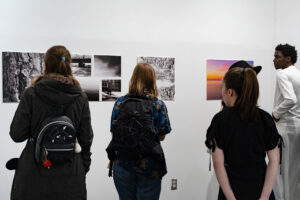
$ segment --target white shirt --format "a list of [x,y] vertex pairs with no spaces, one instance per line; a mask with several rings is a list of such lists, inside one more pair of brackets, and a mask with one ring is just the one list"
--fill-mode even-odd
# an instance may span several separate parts
[[284,121],[288,120],[289,121],[295,119],[300,120],[300,71],[296,67],[292,65],[287,68],[283,69],[278,69],[276,73],[276,86],[274,102],[274,107],[273,114],[275,118],[280,119],[280,121]]

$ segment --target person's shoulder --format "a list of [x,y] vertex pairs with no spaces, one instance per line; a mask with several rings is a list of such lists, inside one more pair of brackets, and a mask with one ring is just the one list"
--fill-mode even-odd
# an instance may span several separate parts
[[271,116],[268,112],[260,108],[258,108],[259,112],[262,114]]
[[166,107],[166,105],[164,101],[163,100],[156,97],[155,97],[151,99],[153,100],[151,101],[153,101],[155,106],[157,110],[159,110],[163,107]]
[[224,106],[221,111],[219,111],[216,115],[224,117],[233,113],[237,112],[237,108],[233,107],[230,107]]
[[223,110],[221,110],[214,115],[213,120],[221,121],[225,121],[224,120],[232,118],[232,116],[234,116],[238,114],[238,112],[236,108],[234,107],[227,107],[225,106],[221,109]]
[[216,113],[213,117],[212,121],[220,120],[220,119],[224,118],[224,116],[228,113],[228,109],[229,108],[225,107],[223,109]]
[[127,96],[120,96],[120,98],[119,96],[115,102],[115,106],[119,106],[125,101],[126,97]]
[[123,102],[125,100],[126,96],[121,96],[117,98],[116,102]]
[[288,68],[290,68],[288,72],[288,74],[294,75],[295,77],[295,75],[298,76],[300,75],[300,69],[293,65]]
[[277,78],[285,75],[285,73],[287,72],[282,69],[277,69],[276,72],[276,76]]
[[264,110],[260,108],[258,108],[259,110],[259,112],[261,116],[264,121],[273,122],[273,118],[272,118],[271,114]]
[[26,98],[30,96],[35,96],[35,92],[33,86],[29,86],[31,87],[26,88],[22,96],[22,98]]

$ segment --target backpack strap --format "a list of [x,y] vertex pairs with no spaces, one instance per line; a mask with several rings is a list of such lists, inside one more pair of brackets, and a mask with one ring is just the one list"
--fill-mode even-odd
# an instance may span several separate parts
[[109,164],[109,172],[108,176],[111,177],[112,177],[112,173],[113,161],[110,161]]
[[[36,97],[38,97],[45,106],[46,110],[47,108],[47,113],[48,113],[46,118],[40,121],[40,126],[42,122],[48,117],[62,115],[66,115],[66,113],[69,108],[75,102],[69,103],[71,104],[61,105],[57,105],[51,104],[47,102],[37,93],[36,92]],[[37,135],[33,135],[36,133],[31,133],[31,138],[29,138],[29,141],[33,143],[36,139]]]

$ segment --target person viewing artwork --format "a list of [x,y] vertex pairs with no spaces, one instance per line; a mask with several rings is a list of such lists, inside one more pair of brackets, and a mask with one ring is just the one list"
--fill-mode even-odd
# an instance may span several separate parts
[[[214,116],[207,132],[205,143],[212,153],[213,164],[220,187],[218,197],[219,200],[233,200],[237,199],[248,200],[256,200],[275,199],[272,189],[276,179],[280,161],[280,155],[279,151],[282,143],[281,137],[278,133],[274,122],[271,115],[259,108],[257,104],[259,93],[259,87],[256,75],[257,69],[241,66],[236,66],[230,69],[225,75],[222,82],[222,97],[225,104],[224,108]],[[265,161],[266,153],[269,160],[267,165]]]
[[112,140],[106,150],[110,161],[110,177],[113,169],[113,177],[115,186],[119,195],[119,200],[158,200],[160,195],[162,178],[167,172],[165,158],[160,142],[165,139],[166,134],[170,133],[171,128],[166,105],[163,101],[157,98],[158,94],[155,71],[151,65],[144,63],[138,63],[134,70],[130,81],[128,94],[117,99],[113,108],[111,120],[111,126]]
[[27,142],[19,160],[15,164],[14,168],[16,169],[11,192],[11,200],[83,200],[87,199],[85,179],[91,163],[91,148],[93,136],[88,98],[82,90],[79,83],[72,75],[71,66],[71,56],[69,51],[63,46],[52,46],[46,53],[44,59],[44,70],[42,74],[34,79],[30,87],[25,90],[14,116],[10,128],[10,136],[16,142]]
[[295,67],[295,64],[297,60],[297,52],[294,46],[287,44],[279,44],[275,49],[274,58],[273,62],[276,70],[276,85],[273,111],[272,115],[279,132],[283,136],[284,146],[282,154],[282,172],[278,177],[274,189],[276,199],[281,200],[296,200],[300,199],[300,158],[299,154],[300,150],[300,70]]

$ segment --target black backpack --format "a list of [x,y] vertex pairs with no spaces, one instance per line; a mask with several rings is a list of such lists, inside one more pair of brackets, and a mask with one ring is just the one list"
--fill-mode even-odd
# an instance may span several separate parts
[[[144,158],[151,157],[159,161],[164,161],[164,154],[158,138],[158,133],[154,126],[152,118],[153,116],[154,103],[152,99],[146,96],[131,96],[127,95],[125,99],[120,106],[116,119],[112,123],[112,139],[106,150],[111,164],[116,159],[135,160],[141,160]],[[111,176],[111,166],[110,164],[110,169],[109,176]]]
[[35,150],[35,158],[38,164],[42,164],[46,167],[49,167],[53,165],[58,165],[72,162],[74,155],[75,146],[76,138],[76,131],[72,122],[70,118],[64,115],[54,117],[50,117],[46,119],[42,122],[40,130],[36,139]]

